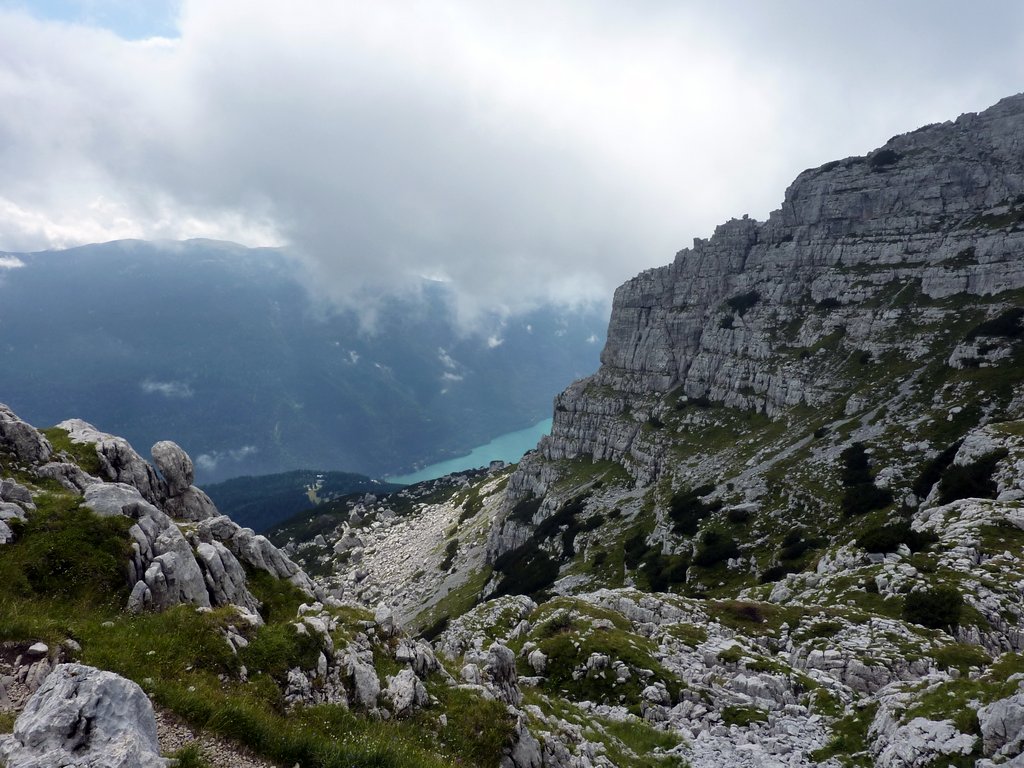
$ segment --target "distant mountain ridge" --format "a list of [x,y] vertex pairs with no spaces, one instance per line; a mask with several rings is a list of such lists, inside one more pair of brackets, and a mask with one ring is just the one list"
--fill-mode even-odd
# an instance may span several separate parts
[[302,267],[279,249],[250,249],[228,243],[196,240],[179,243],[122,241],[53,252],[8,255],[0,272],[0,383],[10,404],[37,424],[52,424],[74,414],[143,446],[169,434],[193,454],[200,482],[208,483],[243,474],[266,474],[313,466],[383,476],[457,455],[502,434],[532,425],[548,415],[553,394],[594,367],[607,321],[602,312],[542,308],[515,319],[481,318],[481,333],[469,335],[454,322],[445,285],[425,283],[421,298],[382,300],[373,336],[360,331],[360,319],[353,311],[329,312],[313,304],[298,275]]
[[331,471],[297,470],[289,472],[271,475],[239,477],[203,487],[220,511],[239,523],[261,533],[302,511],[312,509],[317,505],[353,494],[383,494],[398,490],[401,486],[357,474]]

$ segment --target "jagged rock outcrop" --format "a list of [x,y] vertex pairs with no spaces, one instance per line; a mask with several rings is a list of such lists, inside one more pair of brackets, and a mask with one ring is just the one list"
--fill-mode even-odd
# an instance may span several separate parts
[[18,718],[12,735],[0,738],[0,756],[8,768],[165,768],[173,763],[161,757],[157,737],[157,728],[151,703],[138,685],[115,674],[79,664],[59,664],[29,701],[25,709]]
[[151,453],[155,463],[164,480],[166,493],[163,503],[164,510],[173,517],[186,520],[200,520],[216,516],[218,512],[215,505],[206,493],[194,485],[194,467],[191,459],[185,451],[172,441],[161,441],[152,446]]
[[[837,376],[837,359],[875,360],[894,354],[926,364],[934,356],[949,361],[950,370],[994,365],[1009,358],[1009,348],[996,340],[953,340],[937,329],[961,324],[964,312],[986,306],[966,297],[983,297],[997,313],[1000,296],[1024,287],[1024,231],[1017,225],[1024,215],[1024,94],[1007,98],[988,110],[898,136],[867,156],[846,158],[801,173],[786,192],[782,206],[763,223],[746,218],[731,220],[677,254],[672,264],[641,273],[616,290],[600,371],[566,388],[555,400],[552,431],[510,478],[507,509],[530,495],[541,497],[559,480],[558,462],[577,459],[618,461],[642,486],[679,469],[673,459],[677,436],[659,428],[668,415],[686,410],[685,424],[702,424],[700,409],[712,405],[783,418],[796,407],[822,409],[845,406],[846,416],[869,411],[869,389],[854,394],[849,376]],[[526,543],[533,526],[508,518],[493,529],[487,552],[491,560]],[[555,510],[547,501],[535,523]]]
[[251,529],[241,527],[226,516],[218,516],[202,520],[196,525],[193,535],[197,542],[220,542],[242,563],[259,570],[265,571],[276,578],[289,581],[313,598],[317,588],[308,575],[265,537],[254,533]]
[[0,404],[0,449],[10,452],[21,462],[28,464],[41,464],[47,462],[53,454],[53,450],[47,439],[33,427],[29,425],[16,416],[7,405]]
[[73,442],[90,444],[94,446],[105,480],[129,485],[136,488],[149,503],[159,505],[166,494],[162,491],[160,479],[153,467],[140,456],[124,438],[102,432],[89,423],[79,419],[70,419],[60,423],[56,426],[66,431]]

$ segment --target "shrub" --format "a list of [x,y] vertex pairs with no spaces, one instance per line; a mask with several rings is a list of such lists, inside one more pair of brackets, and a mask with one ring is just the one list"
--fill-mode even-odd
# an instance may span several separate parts
[[869,458],[863,443],[857,442],[848,447],[839,455],[843,463],[841,478],[843,485],[849,487],[872,482],[872,478],[869,469]]
[[781,580],[789,573],[794,572],[790,566],[781,563],[770,566],[761,572],[759,579],[761,584],[777,582]]
[[967,340],[972,340],[980,336],[1014,338],[1019,338],[1024,335],[1024,326],[1020,323],[1024,315],[1024,308],[1014,307],[994,318],[984,321],[970,331],[966,336]]
[[719,323],[719,327],[722,329],[732,329],[734,326],[734,315],[727,315],[722,317]]
[[522,523],[531,523],[534,516],[539,509],[543,499],[531,495],[517,503],[508,516],[512,519]]
[[987,454],[970,464],[958,466],[951,466],[944,472],[939,484],[939,503],[943,505],[962,498],[995,498],[998,489],[992,478],[998,462],[1007,455],[1006,450],[998,450]]
[[728,601],[720,605],[721,610],[731,618],[735,620],[757,624],[762,624],[765,620],[765,616],[759,604],[740,601]]
[[647,534],[643,531],[639,531],[626,539],[624,543],[624,561],[626,566],[631,569],[636,569],[642,561],[648,550],[646,539]]
[[693,559],[694,564],[705,567],[710,567],[729,559],[737,557],[740,553],[738,545],[735,539],[715,531],[708,531],[702,537],[701,542]]
[[912,592],[906,595],[904,599],[903,617],[906,621],[931,628],[942,629],[958,626],[964,603],[962,596],[956,588],[950,585],[941,585],[929,589]]
[[318,636],[313,633],[300,634],[292,623],[268,624],[261,628],[247,646],[239,651],[239,657],[251,673],[262,672],[272,677],[279,683],[286,684],[289,669],[296,667],[304,669],[315,669],[321,649],[321,643]]
[[[780,559],[786,561],[794,561],[801,557],[807,550],[811,548],[812,543],[802,538],[800,532],[796,532],[795,540],[788,542],[784,541],[779,554]],[[787,540],[791,537],[787,536]]]
[[558,562],[540,547],[536,539],[532,539],[521,547],[505,554],[498,558],[495,563],[495,570],[500,571],[503,576],[494,593],[494,597],[522,594],[531,596],[538,595],[548,588],[557,579],[559,571]]
[[694,536],[701,521],[722,507],[722,501],[704,502],[700,497],[711,493],[714,489],[714,485],[707,485],[691,490],[681,490],[675,493],[670,501],[669,510],[669,516],[673,522],[673,531]]
[[448,541],[445,550],[445,556],[438,567],[442,571],[447,571],[451,566],[458,552],[459,547],[459,543],[457,539],[452,539]]
[[939,539],[932,533],[923,533],[912,530],[908,522],[899,522],[881,526],[875,526],[866,530],[857,540],[857,545],[870,552],[877,553],[889,553],[897,551],[901,544],[906,544],[913,553],[926,548]]
[[729,508],[726,514],[728,520],[731,524],[740,525],[746,523],[753,516],[749,509],[740,507]]
[[924,499],[930,492],[935,483],[939,482],[943,474],[952,463],[963,441],[959,440],[948,447],[925,464],[912,486],[912,490],[919,498]]
[[837,297],[826,297],[817,302],[817,307],[824,310],[839,308],[841,304]]
[[847,488],[842,499],[842,509],[844,516],[850,517],[866,513],[873,510],[885,508],[894,502],[893,495],[890,490],[877,487],[873,483],[869,482]]

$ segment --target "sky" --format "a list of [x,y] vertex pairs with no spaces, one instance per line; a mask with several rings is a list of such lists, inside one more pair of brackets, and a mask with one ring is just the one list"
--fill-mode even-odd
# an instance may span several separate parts
[[483,308],[513,313],[541,302],[607,301],[618,284],[644,269],[670,262],[675,252],[731,217],[767,218],[800,170],[878,147],[893,135],[986,107],[1024,88],[1024,5],[1014,0],[964,3],[957,0],[761,1],[608,0],[398,0],[384,3],[342,0],[0,0],[0,252],[32,251],[131,237],[150,239],[203,237],[286,247],[306,264],[309,283],[323,297],[356,304],[387,290],[413,290],[424,277],[449,282],[466,317]]

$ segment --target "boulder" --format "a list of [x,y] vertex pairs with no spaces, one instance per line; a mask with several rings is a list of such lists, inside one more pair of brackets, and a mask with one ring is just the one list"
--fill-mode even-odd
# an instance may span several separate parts
[[522,694],[519,688],[514,653],[507,647],[499,643],[493,643],[489,649],[485,669],[489,689],[498,700],[513,706],[519,706],[522,701]]
[[30,490],[24,486],[11,479],[5,479],[0,482],[0,500],[18,505],[25,509],[34,510],[35,508]]
[[98,483],[88,486],[84,493],[84,504],[100,517],[110,517],[122,515],[125,506],[137,504],[146,502],[137,488],[127,484],[115,482],[109,483]]
[[421,681],[411,669],[407,668],[402,670],[396,675],[387,678],[388,685],[384,692],[384,696],[391,704],[395,715],[399,717],[411,715],[415,709],[425,706],[429,700],[427,692]]
[[978,719],[982,734],[984,754],[990,756],[996,754],[1012,756],[1021,752],[1024,747],[1024,692],[1020,692],[1012,696],[996,701],[978,710]]
[[350,649],[345,656],[346,673],[351,682],[355,703],[369,710],[376,709],[381,688],[372,657],[372,652]]
[[219,512],[214,503],[204,491],[195,486],[189,486],[181,494],[167,498],[164,503],[164,510],[174,518],[190,521],[198,521],[218,516]]
[[185,492],[192,484],[194,480],[194,468],[192,460],[184,450],[174,442],[165,440],[158,442],[151,447],[151,454],[155,464],[166,483],[169,496],[178,496]]
[[160,757],[155,717],[151,703],[138,685],[115,674],[79,664],[60,664],[29,700],[15,724],[14,733],[0,741],[0,759],[5,760],[8,768],[169,768],[171,761]]
[[53,450],[47,439],[33,427],[17,417],[8,406],[0,404],[0,449],[13,454],[19,461],[28,464],[42,464],[48,462],[53,454]]

